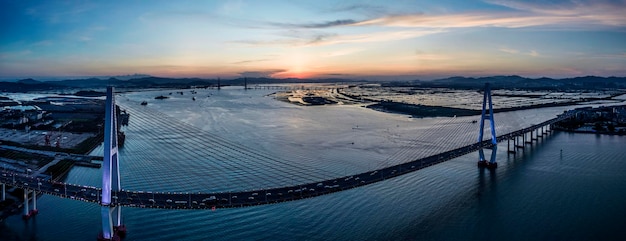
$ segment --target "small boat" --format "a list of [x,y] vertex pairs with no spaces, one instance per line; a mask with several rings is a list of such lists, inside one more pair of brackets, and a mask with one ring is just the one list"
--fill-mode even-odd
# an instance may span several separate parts
[[140,105],[146,106],[148,103],[146,101],[144,101],[140,103],[142,104]]
[[161,95],[162,96],[158,96],[154,98],[156,99],[168,99],[169,97]]

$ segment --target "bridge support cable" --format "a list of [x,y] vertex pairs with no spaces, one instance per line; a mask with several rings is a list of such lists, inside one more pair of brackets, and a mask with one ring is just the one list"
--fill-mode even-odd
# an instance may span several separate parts
[[[185,149],[183,154],[195,154],[195,157],[188,157],[196,160],[198,156],[209,156],[213,159],[216,159],[215,163],[222,165],[232,165],[227,168],[234,169],[245,172],[256,179],[264,179],[267,183],[281,184],[277,181],[284,180],[290,180],[295,176],[305,180],[322,180],[328,178],[328,172],[317,171],[313,168],[309,168],[305,165],[291,163],[290,161],[282,160],[270,156],[253,150],[240,144],[230,142],[199,129],[196,127],[177,120],[169,120],[173,119],[163,114],[159,116],[159,122],[166,121],[166,132],[174,132],[181,136],[191,136],[186,139],[186,143],[192,144],[193,148],[189,148],[184,146],[178,147],[178,149]],[[277,166],[284,167],[282,171],[275,170],[278,177],[282,177],[282,179],[270,178],[258,171],[261,164],[270,167]],[[160,125],[154,118],[148,118],[148,116],[156,115],[145,110],[137,110],[132,107],[124,107],[132,109],[133,112],[143,112],[140,116],[147,116],[140,121]],[[245,162],[245,166],[249,166],[249,168],[242,168],[241,162]],[[251,180],[250,182],[259,185],[258,181]],[[163,141],[166,144],[174,145],[174,143]],[[154,137],[156,139],[163,139],[160,133],[161,138]],[[289,172],[283,170],[287,168]]]
[[422,133],[417,133],[416,138],[413,139],[399,151],[387,158],[383,162],[378,165],[377,169],[381,169],[389,166],[393,166],[406,163],[418,159],[434,155],[460,147],[471,141],[474,137],[468,134],[474,129],[473,124],[470,120],[471,117],[467,118],[459,117],[461,118],[450,118],[440,119],[429,128]]
[[392,161],[397,161],[401,156],[410,155],[413,149],[417,147],[422,146],[432,141],[432,139],[427,137],[435,136],[433,135],[437,132],[435,130],[435,126],[439,128],[442,127],[447,120],[441,119],[436,122],[429,128],[428,128],[423,132],[416,134],[416,137],[411,140],[401,149],[397,152],[388,157],[382,162],[378,163],[375,170],[380,169],[392,165]]
[[427,149],[423,151],[421,157],[425,157],[430,156],[453,149],[458,146],[461,146],[464,135],[467,131],[468,127],[471,127],[469,121],[466,123],[458,123],[457,118],[450,118],[439,128],[435,129],[433,134],[427,137],[427,140],[432,142],[432,147]]
[[116,212],[121,215],[121,207],[117,206],[117,199],[113,200],[113,197],[117,198],[117,196],[113,196],[112,192],[117,192],[121,191],[118,149],[116,107],[115,103],[114,88],[110,86],[107,89],[105,105],[104,140],[104,152],[102,168],[102,185],[101,196],[102,230],[102,234],[99,240],[115,240],[118,235],[114,229],[125,229],[121,223],[121,216],[113,219],[112,212]]
[[[436,148],[436,144],[432,141],[435,140],[437,135],[441,133],[445,128],[447,124],[452,120],[448,119],[440,119],[435,122],[432,126],[428,128],[422,133],[418,133],[416,137],[411,140],[401,149],[378,164],[375,169],[381,169],[389,166],[394,165],[394,162],[404,162],[409,160],[400,160],[404,157],[414,155],[413,150],[429,144]],[[434,148],[427,148],[425,151],[419,152],[417,158],[424,156],[428,156],[427,152],[429,152]],[[414,158],[417,156],[412,156]]]
[[[170,129],[179,124],[177,120],[166,122],[164,130],[169,135],[171,135],[174,141],[168,141],[169,138],[162,138],[163,134],[148,134],[155,137],[154,139],[159,141],[158,146],[169,146],[171,150],[175,150],[175,153],[165,153],[161,156],[168,156],[175,155],[179,158],[186,159],[190,161],[187,165],[196,164],[200,161],[204,161],[203,164],[210,163],[211,167],[220,170],[232,170],[235,172],[222,172],[216,174],[223,177],[222,180],[230,180],[234,179],[247,184],[259,185],[259,179],[267,183],[276,182],[276,179],[271,179],[258,170],[262,162],[268,162],[268,160],[262,157],[255,157],[249,153],[239,150],[232,150],[232,148],[226,148],[223,143],[219,143],[215,141],[210,137],[205,136],[205,131],[199,130],[192,126],[185,126],[178,129]],[[292,167],[293,172],[287,172],[291,175],[305,177],[316,176],[308,172]],[[155,118],[145,118],[140,121],[142,123],[151,123]],[[151,159],[156,159],[154,153],[150,153],[145,156]],[[248,178],[244,178],[236,173],[245,173],[247,177],[255,177],[252,179]],[[175,141],[181,139],[185,140],[183,146]],[[157,153],[162,150],[154,147],[151,147]],[[154,122],[155,125],[163,126],[163,123]],[[196,132],[185,133],[191,130]],[[227,173],[229,176],[222,176]],[[172,172],[177,171],[173,168]],[[203,168],[207,168],[205,164]]]
[[[201,131],[196,132],[194,136],[192,133],[186,133],[189,129],[172,130],[171,128],[177,124],[168,122],[164,123],[159,123],[164,119],[156,120],[155,116],[150,115],[148,116],[139,114],[133,109],[131,113],[138,114],[135,118],[138,118],[142,126],[154,127],[152,125],[164,126],[158,129],[162,132],[158,133],[147,132],[150,134],[144,133],[144,137],[149,137],[148,139],[159,141],[154,145],[144,142],[138,142],[137,145],[145,146],[133,151],[132,155],[140,156],[147,160],[154,160],[155,165],[164,163],[169,166],[167,160],[159,159],[162,157],[175,155],[180,159],[192,161],[199,161],[199,158],[205,158],[209,155],[212,159],[216,159],[209,168],[213,168],[214,165],[219,168],[229,160],[237,158],[228,153],[218,151],[215,143],[204,143],[197,139],[198,135]],[[246,181],[245,179],[241,179],[237,176],[227,177],[219,178],[224,180],[237,179],[241,181]],[[163,175],[171,174],[175,176],[182,173],[176,173],[177,169],[166,169],[170,171]],[[223,170],[233,170],[240,171],[234,165]],[[176,140],[185,139],[185,144],[177,143]],[[251,181],[247,184],[259,184]],[[184,173],[184,176],[189,176],[189,173]],[[180,180],[187,183],[189,180]],[[171,151],[161,152],[166,149]],[[168,179],[167,175],[162,178]],[[134,127],[132,122],[130,128]],[[164,138],[163,135],[170,136]],[[155,128],[146,128],[150,130]],[[158,148],[160,147],[167,147],[169,148]]]
[[[487,82],[485,86],[483,97],[480,125],[478,140],[478,143],[482,143],[485,129],[484,124],[485,121],[489,121],[490,123],[491,143],[494,147],[497,146],[497,139],[494,119],[493,108],[490,86]],[[479,157],[478,166],[493,169],[497,167],[497,162],[495,161],[495,155],[493,155],[498,148],[494,148],[492,151],[492,156],[494,158],[488,161],[485,158],[482,149],[479,152]]]

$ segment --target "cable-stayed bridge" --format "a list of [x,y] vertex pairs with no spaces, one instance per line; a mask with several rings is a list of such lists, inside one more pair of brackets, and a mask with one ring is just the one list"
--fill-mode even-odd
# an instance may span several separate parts
[[[39,180],[27,175],[3,171],[0,179],[1,183],[26,190],[24,199],[29,199],[30,193],[40,193],[89,202],[98,203],[102,206],[104,239],[114,238],[115,227],[123,227],[120,220],[122,207],[177,209],[211,209],[241,207],[269,204],[309,198],[350,189],[374,183],[405,174],[473,152],[480,150],[479,167],[496,168],[495,159],[485,160],[482,152],[482,148],[495,148],[498,142],[508,141],[508,150],[512,152],[550,132],[554,123],[569,117],[567,113],[531,126],[513,131],[496,137],[489,91],[486,88],[482,117],[480,123],[479,140],[457,147],[441,151],[437,150],[422,157],[398,163],[393,163],[394,156],[384,165],[360,173],[327,177],[325,173],[316,173],[308,171],[299,171],[297,166],[292,166],[284,160],[278,160],[264,153],[252,151],[243,151],[239,154],[262,160],[273,161],[291,168],[293,173],[286,172],[285,175],[308,175],[315,176],[312,181],[274,187],[241,191],[177,193],[169,192],[134,191],[122,189],[119,180],[119,167],[116,136],[110,133],[116,133],[115,106],[112,89],[108,89],[106,128],[103,170],[103,187],[84,186],[46,180]],[[492,139],[482,140],[484,121],[490,121]],[[29,202],[25,203],[25,216],[36,214],[36,195],[32,196],[32,210],[29,210]],[[230,150],[246,149],[247,148],[227,142],[219,142]],[[212,154],[228,159],[238,157],[228,153],[216,151]],[[476,130],[475,125],[465,125],[461,128],[472,128]],[[445,146],[445,137],[438,145]],[[512,150],[510,141],[514,143]]]

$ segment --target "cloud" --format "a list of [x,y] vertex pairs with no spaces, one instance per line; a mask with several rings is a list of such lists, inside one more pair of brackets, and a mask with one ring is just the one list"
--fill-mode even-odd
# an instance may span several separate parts
[[246,60],[234,62],[231,64],[246,64],[250,63],[263,62],[273,60],[271,59],[254,59],[252,60]]
[[502,47],[498,49],[499,51],[511,54],[515,54],[526,55],[534,57],[538,57],[541,55],[535,50],[531,50],[527,52],[525,52],[515,49],[504,47]]
[[387,8],[380,6],[365,4],[349,4],[351,5],[337,6],[333,7],[325,10],[328,12],[359,12],[367,14],[379,14],[388,12]]
[[487,3],[493,4],[524,12],[532,13],[543,16],[558,16],[565,17],[571,20],[579,20],[575,22],[586,22],[612,26],[626,26],[626,15],[623,10],[626,9],[626,1],[613,1],[595,0],[591,1],[581,0],[571,1],[571,0],[552,2],[525,2],[513,0],[488,0]]
[[343,49],[336,51],[329,52],[321,55],[324,57],[335,57],[348,55],[359,52],[363,51],[363,49],[351,48],[347,49]]
[[354,24],[357,26],[369,26],[367,25],[412,28],[457,28],[480,27],[497,27],[516,28],[542,25],[566,23],[572,20],[565,17],[551,17],[527,16],[519,14],[500,13],[476,12],[474,13],[468,13],[441,15],[432,15],[420,14],[387,16],[379,18],[364,21]]
[[270,25],[283,28],[303,28],[307,29],[326,28],[351,25],[357,23],[357,21],[350,19],[341,19],[339,20],[330,21],[315,23],[279,23],[273,22],[267,23]]
[[78,39],[79,41],[86,42],[93,40],[93,38],[88,36],[80,36]]
[[254,71],[246,71],[238,73],[239,74],[243,77],[262,78],[270,78],[277,74],[287,72],[287,70],[281,69],[274,69],[274,70]]
[[518,54],[519,52],[519,50],[503,47],[498,50],[500,51],[511,54]]
[[509,8],[515,11],[487,11],[446,14],[426,14],[420,13],[383,16],[353,23],[352,26],[383,26],[411,28],[415,27],[430,28],[456,28],[479,27],[495,27],[516,28],[536,26],[545,26],[556,25],[580,28],[600,25],[626,27],[626,16],[623,12],[626,7],[626,3],[622,2],[617,3],[601,2],[589,2],[575,1],[558,4],[543,4],[501,0],[487,2],[489,3]]
[[418,50],[416,50],[415,55],[416,57],[417,55],[418,60],[429,61],[440,61],[447,60],[451,59],[451,57],[447,55],[442,54],[428,53]]
[[537,51],[533,50],[532,50],[527,54],[534,57],[538,57],[539,55],[539,53]]
[[384,31],[362,34],[342,35],[338,35],[334,37],[312,43],[312,45],[329,45],[333,44],[354,43],[379,42],[394,41],[419,37],[433,34],[445,32],[444,30],[438,29],[432,30],[413,30],[391,31]]
[[370,33],[341,35],[335,34],[319,34],[311,36],[296,36],[294,35],[292,39],[279,39],[266,41],[246,40],[232,41],[229,43],[245,44],[255,46],[277,45],[300,46],[317,46],[341,44],[354,43],[383,42],[390,41],[394,41],[419,37],[439,33],[445,32],[445,30],[437,29],[431,30],[412,30],[390,31],[383,31]]

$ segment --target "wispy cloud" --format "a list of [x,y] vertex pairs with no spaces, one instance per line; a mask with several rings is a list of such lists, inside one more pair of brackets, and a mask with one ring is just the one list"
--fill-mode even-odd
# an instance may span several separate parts
[[510,8],[517,11],[510,12],[494,11],[471,12],[448,14],[426,14],[422,13],[395,15],[390,15],[357,22],[351,25],[356,26],[381,26],[404,27],[439,28],[494,27],[517,28],[523,27],[557,25],[576,27],[587,27],[595,25],[618,26],[626,26],[626,16],[623,12],[626,7],[624,2],[615,3],[601,2],[571,2],[555,5],[529,3],[514,1],[500,1],[496,0],[489,3]]
[[533,13],[542,16],[558,16],[565,17],[576,22],[584,21],[597,24],[613,26],[626,26],[626,14],[623,13],[626,8],[626,1],[584,0],[569,0],[553,2],[529,2],[513,0],[488,0],[485,2],[492,4],[497,5],[524,12]]
[[347,49],[344,49],[336,51],[334,51],[322,54],[322,57],[335,57],[348,55],[356,53],[363,51],[363,49],[355,48],[351,48]]
[[273,22],[267,23],[269,24],[277,27],[286,28],[326,28],[351,25],[357,23],[357,21],[350,19],[342,19],[338,20],[330,21],[315,23],[281,23]]
[[263,62],[273,60],[271,59],[254,59],[252,60],[246,60],[234,62],[231,64],[245,64],[252,63]]
[[230,42],[234,43],[259,46],[266,45],[279,45],[302,46],[318,46],[339,44],[356,43],[381,42],[402,40],[424,36],[439,33],[445,32],[445,30],[437,29],[431,30],[412,30],[390,31],[384,31],[360,34],[350,34],[346,35],[330,34],[323,34],[312,36],[302,36],[301,38],[285,39],[281,39],[266,41],[244,40]]
[[526,55],[534,57],[538,57],[541,55],[535,50],[531,50],[526,52],[515,49],[510,48],[506,47],[502,47],[498,49],[499,51],[504,52],[510,54],[515,54]]
[[243,77],[263,78],[267,78],[272,77],[278,74],[283,73],[288,71],[284,69],[275,69],[273,70],[253,71],[248,71],[240,72],[239,74]]
[[417,56],[418,60],[427,61],[438,61],[449,60],[450,58],[450,56],[444,54],[430,53],[425,52],[417,50],[416,49],[415,56]]
[[357,12],[370,15],[373,14],[380,14],[387,13],[388,11],[386,7],[376,5],[364,4],[348,4],[350,5],[346,5],[334,6],[330,8],[325,9],[325,11],[330,12]]
[[509,48],[505,47],[501,47],[503,48],[499,48],[499,51],[511,54],[518,54],[519,52],[519,50]]
[[432,30],[414,30],[392,31],[385,31],[362,34],[344,35],[337,36],[333,38],[330,38],[327,40],[316,43],[316,45],[324,45],[346,43],[357,43],[376,42],[380,42],[393,41],[407,39],[429,35],[439,33],[445,32],[445,30],[437,29]]
[[545,25],[572,23],[572,18],[560,16],[534,16],[521,14],[505,13],[476,12],[472,13],[467,13],[443,15],[430,15],[422,14],[389,16],[363,21],[353,25],[364,26],[368,25],[413,28],[417,27],[424,28],[457,28],[480,27],[495,27],[516,28]]

